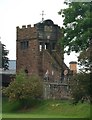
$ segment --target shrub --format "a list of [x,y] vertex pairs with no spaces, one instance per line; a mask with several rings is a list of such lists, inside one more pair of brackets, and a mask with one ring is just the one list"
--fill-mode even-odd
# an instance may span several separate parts
[[27,105],[27,102],[28,104],[30,100],[32,101],[36,99],[36,100],[41,98],[43,94],[43,89],[42,80],[40,79],[41,78],[35,75],[30,76],[32,77],[27,76],[25,73],[21,72],[17,75],[16,74],[16,79],[12,82],[10,84],[7,88],[4,88],[3,92],[7,97],[8,95],[9,101],[13,101],[17,100],[21,102],[20,103],[23,105]]
[[91,102],[91,92],[92,94],[91,89],[91,85],[92,83],[90,79],[90,74],[86,73],[79,73],[77,74],[72,77],[71,76],[70,83],[71,94],[75,102],[76,103],[81,100],[82,103],[84,100],[90,100]]

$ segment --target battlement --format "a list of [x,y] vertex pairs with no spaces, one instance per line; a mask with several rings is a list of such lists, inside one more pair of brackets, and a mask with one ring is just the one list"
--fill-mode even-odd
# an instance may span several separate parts
[[33,28],[36,26],[34,24],[32,28],[31,24],[28,25],[22,25],[22,27],[17,26],[16,28],[22,30],[22,29]]
[[37,36],[37,30],[35,26],[32,27],[29,23],[29,25],[22,25],[22,27],[17,26],[16,28],[17,34],[17,39],[20,39],[18,40],[23,39],[31,39]]

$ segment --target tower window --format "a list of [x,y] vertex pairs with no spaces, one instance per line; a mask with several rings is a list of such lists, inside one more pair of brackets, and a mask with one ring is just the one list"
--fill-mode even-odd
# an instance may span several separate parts
[[24,41],[22,42],[21,43],[21,49],[27,49],[29,45],[29,42],[28,41]]
[[49,43],[45,43],[45,50],[48,49],[49,49]]
[[39,51],[42,51],[42,43],[40,41],[39,47]]

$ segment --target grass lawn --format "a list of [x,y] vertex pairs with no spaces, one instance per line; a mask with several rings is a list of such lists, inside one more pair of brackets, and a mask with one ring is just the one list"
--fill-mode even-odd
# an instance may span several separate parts
[[3,115],[2,113],[3,118],[89,118],[90,116],[90,104],[86,103],[79,103],[76,105],[71,104],[71,102],[62,100],[46,100],[42,101],[37,105],[28,109],[21,109],[17,107],[19,107],[19,103],[18,102],[10,103],[6,100],[3,100]]

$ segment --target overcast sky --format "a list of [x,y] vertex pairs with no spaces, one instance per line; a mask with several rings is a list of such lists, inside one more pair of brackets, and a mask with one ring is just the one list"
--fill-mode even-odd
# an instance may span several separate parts
[[[42,13],[42,10],[44,10],[44,13],[47,15],[44,15],[44,19],[49,19],[53,20],[55,24],[57,24],[61,27],[62,27],[63,21],[62,16],[58,15],[59,10],[66,7],[65,6],[64,3],[63,5],[64,0],[0,0],[0,37],[1,37],[0,41],[4,44],[6,45],[6,47],[9,51],[9,59],[16,59],[16,26],[19,26],[31,24],[32,25],[41,21],[42,17],[40,14]],[[65,64],[66,62],[67,66],[70,61],[75,61],[77,60],[76,55],[75,56],[74,53],[70,56],[66,56],[65,54]]]

